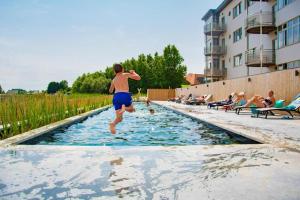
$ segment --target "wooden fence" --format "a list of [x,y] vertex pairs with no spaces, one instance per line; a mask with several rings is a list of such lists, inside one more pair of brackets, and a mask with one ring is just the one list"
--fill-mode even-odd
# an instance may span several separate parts
[[288,103],[292,100],[294,96],[300,93],[300,78],[299,71],[300,73],[300,68],[292,69],[263,74],[257,75],[241,78],[234,79],[215,82],[207,84],[203,84],[194,86],[191,86],[187,88],[176,88],[176,96],[183,95],[193,94],[197,96],[207,94],[213,94],[213,100],[219,100],[227,98],[228,95],[233,92],[238,92],[242,91],[246,93],[246,98],[249,98],[256,94],[258,95],[267,96],[268,90],[273,90],[275,93],[275,99],[285,99]]
[[174,98],[175,96],[175,89],[148,89],[147,92],[147,98],[150,100],[165,101],[171,98]]

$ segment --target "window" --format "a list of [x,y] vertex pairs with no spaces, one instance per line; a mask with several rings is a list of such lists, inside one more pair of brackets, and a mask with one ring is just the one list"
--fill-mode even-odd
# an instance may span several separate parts
[[233,57],[234,63],[234,67],[241,66],[242,64],[242,54],[239,54]]
[[278,65],[277,70],[281,71],[279,70],[283,70],[287,69],[287,64],[280,64],[282,65]]
[[283,8],[288,5],[294,1],[296,0],[277,0],[277,11]]
[[293,20],[293,43],[295,43],[300,42],[300,34],[299,36],[300,32],[299,34],[300,28],[300,17],[296,18]]
[[218,46],[219,44],[219,39],[217,38],[213,38],[213,44],[214,46]]
[[289,21],[287,24],[287,45],[289,45],[293,44],[293,21]]
[[242,28],[240,28],[234,32],[234,37],[233,41],[236,42],[242,39]]
[[247,1],[248,7],[249,7],[254,4],[254,1],[248,0]]
[[222,60],[222,69],[226,69],[225,62],[225,60]]
[[242,6],[241,2],[233,8],[233,18],[235,18],[241,14],[242,10]]
[[300,67],[300,60],[295,60],[297,61],[294,61],[287,63],[287,69],[298,68]]
[[225,24],[225,17],[222,17],[221,20],[221,24],[224,28]]
[[219,69],[219,59],[213,59],[213,68],[215,69]]
[[293,19],[282,25],[278,27],[277,32],[278,32],[277,37],[277,47],[280,48],[284,47],[285,46],[294,44],[300,42],[300,17],[297,17]]

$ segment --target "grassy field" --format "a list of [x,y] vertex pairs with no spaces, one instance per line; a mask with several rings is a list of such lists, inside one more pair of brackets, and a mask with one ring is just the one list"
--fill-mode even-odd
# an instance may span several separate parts
[[42,94],[36,94],[32,95],[10,95],[0,96],[0,130],[0,139],[4,139],[45,125],[88,111],[111,104],[112,96],[95,94],[76,94],[70,95],[58,94],[54,95]]

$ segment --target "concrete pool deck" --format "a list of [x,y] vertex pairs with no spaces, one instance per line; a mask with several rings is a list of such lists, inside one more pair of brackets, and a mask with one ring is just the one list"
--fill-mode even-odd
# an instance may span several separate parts
[[227,145],[171,146],[167,147],[159,146],[116,147],[90,146],[12,145],[0,148],[0,199],[137,199],[181,199],[185,200],[202,199],[243,199],[247,200],[268,199],[281,200],[300,199],[300,152],[299,148],[300,138],[300,120],[255,119],[247,115],[237,115],[233,113],[224,113],[224,111],[209,110],[204,107],[183,105],[167,102],[155,102],[162,105],[176,110],[182,113],[268,144]]
[[0,166],[0,199],[110,199],[190,199],[242,199],[246,200],[269,199],[275,200],[280,199],[300,199],[300,194],[300,153],[282,148],[275,148],[271,145],[223,145],[162,147],[127,147],[123,148],[113,147],[36,146],[25,146],[21,145],[0,150],[1,161]]
[[269,144],[273,144],[274,146],[281,147],[291,148],[295,149],[300,150],[300,117],[296,115],[294,119],[283,119],[276,117],[271,117],[267,119],[261,118],[252,118],[250,112],[243,112],[239,115],[235,114],[234,111],[225,112],[222,110],[209,109],[205,106],[193,106],[175,103],[173,102],[162,102],[157,101],[155,103],[177,111],[181,113],[189,116],[217,126],[246,137],[257,141],[261,143]]

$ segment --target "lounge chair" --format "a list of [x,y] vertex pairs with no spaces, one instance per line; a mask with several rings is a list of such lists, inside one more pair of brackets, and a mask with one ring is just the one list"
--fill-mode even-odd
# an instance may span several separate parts
[[256,109],[256,114],[258,118],[260,114],[264,114],[266,119],[267,119],[268,115],[270,114],[274,115],[273,112],[274,111],[284,111],[291,115],[291,117],[294,117],[292,113],[293,112],[299,113],[300,115],[300,95],[297,95],[299,96],[295,99],[287,106],[279,108],[275,107],[268,108],[264,108]]
[[206,97],[202,100],[197,102],[197,105],[205,104],[209,103],[210,99],[211,101],[212,95],[210,94],[206,95],[203,95]]
[[252,105],[248,106],[238,106],[234,108],[235,112],[235,113],[239,115],[240,113],[240,111],[247,109],[251,109],[256,108],[254,109],[258,109],[261,107],[256,107],[255,105]]
[[258,110],[256,109],[266,108],[264,107],[258,107],[255,105],[252,105],[248,106],[238,106],[234,108],[235,112],[235,113],[239,115],[241,113],[239,112],[246,109],[250,109],[251,112],[253,112],[253,108],[254,109]]
[[190,105],[200,105],[204,100],[207,95],[203,95],[205,96],[199,96],[195,98],[189,99],[186,101],[185,100],[185,104]]
[[226,113],[228,110],[233,110],[238,107],[241,107],[247,103],[247,101],[243,99],[242,99],[238,102],[236,102],[229,105],[224,105],[223,107]]
[[220,101],[208,103],[207,106],[209,108],[216,108],[217,111],[220,106],[224,107],[222,106],[224,106],[233,104],[233,100],[235,97],[235,93],[231,93],[228,98],[229,99],[227,99]]

